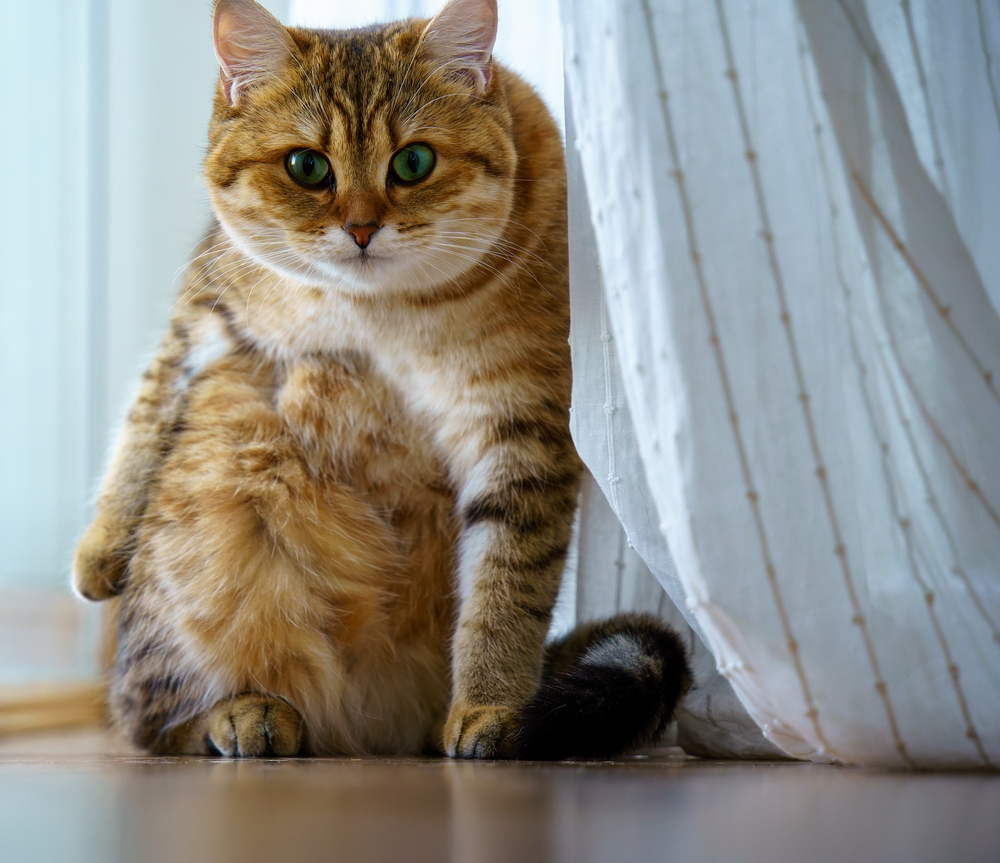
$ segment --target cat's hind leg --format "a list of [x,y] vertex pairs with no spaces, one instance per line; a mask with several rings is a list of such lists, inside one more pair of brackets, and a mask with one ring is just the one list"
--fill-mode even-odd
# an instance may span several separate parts
[[385,624],[388,604],[403,581],[396,535],[378,508],[308,458],[302,439],[274,408],[273,372],[258,356],[232,357],[206,372],[189,388],[187,412],[153,488],[122,588],[118,652],[110,686],[114,725],[142,748],[161,754],[295,754],[304,740],[309,751],[357,750],[363,740],[343,705],[351,688],[350,657],[393,655]]
[[260,693],[248,692],[219,702],[208,712],[206,740],[219,754],[230,757],[252,757],[269,756],[288,757],[298,755],[302,745],[303,719],[295,708],[280,698]]
[[256,692],[246,692],[219,700],[206,711],[202,706],[204,683],[192,674],[156,622],[149,605],[143,608],[127,610],[125,625],[119,629],[119,652],[110,682],[109,705],[114,723],[139,747],[157,755],[220,755],[231,757],[275,756],[286,757],[300,754],[303,747],[304,725],[301,714],[285,700],[275,695]]

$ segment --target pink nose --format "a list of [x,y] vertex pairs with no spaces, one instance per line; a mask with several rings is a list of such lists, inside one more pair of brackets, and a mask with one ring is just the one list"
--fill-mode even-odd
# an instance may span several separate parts
[[365,249],[370,242],[372,236],[378,231],[380,226],[376,225],[361,225],[349,224],[343,229],[353,237],[356,243],[361,249]]

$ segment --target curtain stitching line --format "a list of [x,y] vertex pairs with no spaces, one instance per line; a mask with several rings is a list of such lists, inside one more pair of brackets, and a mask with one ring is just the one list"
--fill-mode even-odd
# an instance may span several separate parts
[[[853,162],[848,158],[853,177],[865,196],[876,217],[889,235],[897,249],[916,278],[922,290],[926,293],[932,304],[979,373],[993,398],[1000,406],[1000,393],[996,389],[993,371],[985,367],[956,325],[951,314],[951,307],[944,304],[940,299],[916,261],[875,202],[874,198],[865,186],[862,179]],[[859,25],[843,0],[837,0],[838,5],[846,18],[873,70],[882,81],[884,86],[891,91],[894,87],[885,79],[884,66],[878,48],[869,48],[866,44]]]
[[901,398],[890,370],[889,362],[881,348],[877,346],[878,359],[882,365],[895,410],[899,419],[925,488],[928,503],[935,515],[946,537],[954,564],[952,571],[964,584],[975,607],[990,629],[994,641],[1000,646],[1000,630],[983,604],[962,564],[954,536],[940,507],[938,496],[935,491],[913,434],[912,424],[906,415]]
[[[921,397],[908,370],[900,363],[901,373],[917,403],[925,420],[940,443],[947,453],[956,470],[962,477],[969,489],[980,502],[994,523],[1000,528],[1000,514],[986,496],[967,468],[959,458],[947,437]],[[848,158],[852,178],[869,208],[888,237],[910,268],[918,282],[926,283],[926,279],[913,260],[905,245],[896,233],[852,162]],[[992,385],[992,372],[987,370],[983,374],[996,398],[996,391]],[[890,327],[890,340],[894,353],[899,353]],[[978,369],[983,368],[977,359],[971,355]],[[942,317],[949,321],[946,306]],[[959,342],[965,346],[964,339]],[[874,283],[879,284],[876,278]]]

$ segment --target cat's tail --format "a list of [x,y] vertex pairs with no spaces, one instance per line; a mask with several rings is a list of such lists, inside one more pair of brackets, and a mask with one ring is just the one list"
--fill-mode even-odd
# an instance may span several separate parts
[[541,686],[522,710],[513,743],[515,758],[549,760],[569,758],[607,758],[631,752],[655,742],[664,733],[677,705],[691,687],[691,677],[684,646],[678,634],[652,615],[625,614],[603,621],[581,625],[563,639],[547,646]]

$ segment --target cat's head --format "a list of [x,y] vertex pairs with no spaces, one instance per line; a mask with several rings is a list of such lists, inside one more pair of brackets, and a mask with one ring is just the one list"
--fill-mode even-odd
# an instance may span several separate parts
[[214,209],[225,230],[245,252],[268,267],[309,284],[366,294],[428,290],[452,282],[473,267],[502,233],[511,210],[517,158],[504,91],[491,57],[497,22],[496,0],[450,0],[434,19],[343,31],[321,31],[286,28],[252,0],[215,0],[214,41],[221,68],[205,170]]

